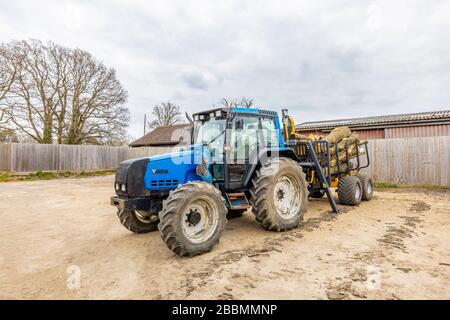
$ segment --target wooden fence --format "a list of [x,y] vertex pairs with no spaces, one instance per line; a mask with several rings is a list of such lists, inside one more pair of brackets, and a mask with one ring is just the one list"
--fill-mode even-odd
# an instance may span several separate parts
[[[401,185],[423,185],[450,186],[450,136],[369,140],[369,152],[371,159],[371,166],[364,170],[378,182],[383,182]],[[74,171],[116,168],[121,161],[128,159],[154,155],[171,152],[175,148],[165,147],[147,147],[141,148],[113,147],[82,145],[50,145],[28,144],[0,144],[0,170],[9,170],[15,172],[31,172],[41,170]]]
[[11,144],[0,144],[0,171],[10,171],[11,169]]
[[421,185],[450,186],[450,136],[436,136],[434,137],[422,137],[390,139],[370,140],[368,145],[371,158],[371,166],[365,171],[377,182],[382,182],[391,183],[399,185]]
[[167,147],[144,147],[140,148],[118,147],[113,147],[89,145],[65,145],[23,144],[14,143],[12,144],[0,144],[0,170],[16,172],[57,171],[76,171],[106,169],[112,169],[117,168],[120,162],[129,159],[155,155],[172,152],[175,148]]

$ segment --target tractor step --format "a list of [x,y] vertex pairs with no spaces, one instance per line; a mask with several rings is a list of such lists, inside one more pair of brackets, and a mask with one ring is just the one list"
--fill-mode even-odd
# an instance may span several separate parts
[[225,193],[227,204],[228,209],[235,210],[243,209],[247,209],[251,207],[246,196],[244,192],[240,192],[236,193]]

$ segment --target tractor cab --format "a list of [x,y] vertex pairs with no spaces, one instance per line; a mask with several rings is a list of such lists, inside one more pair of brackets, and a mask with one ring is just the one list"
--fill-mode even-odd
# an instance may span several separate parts
[[247,186],[250,176],[259,162],[261,153],[267,150],[277,150],[284,145],[280,130],[280,124],[276,112],[262,110],[250,108],[235,108],[227,109],[221,108],[193,114],[192,145],[202,145],[208,152],[210,171],[214,183],[222,190],[241,190]]

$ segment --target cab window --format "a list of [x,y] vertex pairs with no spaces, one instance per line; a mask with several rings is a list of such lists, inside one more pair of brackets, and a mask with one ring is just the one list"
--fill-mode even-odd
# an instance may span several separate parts
[[270,148],[278,147],[279,143],[278,142],[278,132],[276,129],[275,122],[274,118],[262,118],[261,121],[262,135],[266,146]]
[[[255,117],[239,117],[241,118],[235,119],[232,132],[231,139],[231,147],[233,151],[233,161],[240,163],[245,163],[246,160],[248,160],[252,152],[257,149],[260,142],[259,139],[259,118]],[[239,122],[243,122],[240,125]]]

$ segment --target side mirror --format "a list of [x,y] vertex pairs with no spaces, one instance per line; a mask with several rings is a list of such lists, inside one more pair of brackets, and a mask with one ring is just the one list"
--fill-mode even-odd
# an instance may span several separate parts
[[193,121],[190,115],[186,112],[185,111],[185,115],[190,124],[193,124]]
[[237,131],[239,131],[243,130],[243,119],[241,118],[237,118],[235,122],[235,127]]
[[185,113],[186,117],[189,122],[189,137],[188,141],[192,142],[190,143],[193,144],[194,142],[194,123],[190,115],[186,112]]

